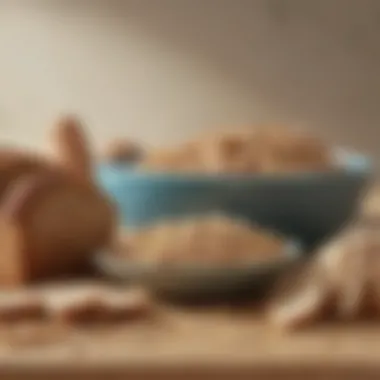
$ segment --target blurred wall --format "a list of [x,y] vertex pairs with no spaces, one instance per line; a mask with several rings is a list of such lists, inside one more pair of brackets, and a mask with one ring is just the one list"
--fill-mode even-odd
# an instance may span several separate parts
[[349,144],[376,154],[380,136],[380,1],[373,0],[100,0],[0,0],[0,138],[23,145],[44,147],[46,143],[46,129],[58,114],[66,110],[80,113],[85,119],[98,146],[106,139],[124,134],[154,145],[174,141],[208,127],[265,122],[295,123],[316,129],[340,143]]

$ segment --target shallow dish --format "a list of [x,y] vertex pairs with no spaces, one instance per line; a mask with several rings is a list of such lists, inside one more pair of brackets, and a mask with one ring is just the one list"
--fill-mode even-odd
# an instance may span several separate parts
[[337,161],[341,164],[339,170],[320,173],[293,173],[281,175],[212,175],[153,173],[136,170],[129,166],[115,165],[104,165],[99,167],[98,174],[99,183],[116,203],[120,211],[122,224],[130,228],[139,227],[151,224],[166,218],[189,217],[196,215],[219,212],[251,221],[270,229],[278,230],[288,236],[298,236],[305,246],[311,247],[337,230],[354,211],[361,192],[367,183],[372,173],[370,160],[366,157],[343,150],[336,150]]
[[271,288],[280,275],[300,262],[302,249],[298,243],[290,243],[285,246],[283,257],[274,259],[225,265],[183,264],[159,266],[138,262],[134,262],[105,253],[98,254],[95,258],[95,264],[101,272],[111,278],[130,284],[139,284],[144,286],[154,293],[166,298],[192,300],[222,300],[238,298],[247,296],[251,299],[257,299],[263,297]]

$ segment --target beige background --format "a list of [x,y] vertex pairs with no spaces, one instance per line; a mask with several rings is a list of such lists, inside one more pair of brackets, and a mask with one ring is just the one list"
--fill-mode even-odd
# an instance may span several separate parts
[[212,126],[270,122],[294,123],[317,129],[334,140],[376,153],[378,144],[380,115],[380,1],[374,0],[89,0],[0,0],[0,135],[3,140],[25,145],[43,147],[46,142],[45,131],[58,114],[67,110],[80,113],[85,119],[99,147],[106,138],[127,134],[150,144],[161,144]]

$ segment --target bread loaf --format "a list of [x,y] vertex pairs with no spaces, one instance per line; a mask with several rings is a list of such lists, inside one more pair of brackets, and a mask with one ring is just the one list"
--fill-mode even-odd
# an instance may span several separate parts
[[71,275],[86,269],[93,253],[109,244],[115,227],[116,214],[113,206],[97,187],[92,178],[92,163],[90,151],[80,124],[73,118],[64,118],[57,125],[54,132],[54,141],[57,157],[54,163],[25,153],[7,152],[0,153],[0,240],[3,248],[0,252],[0,285],[15,285],[63,275]]
[[112,233],[110,216],[108,204],[86,186],[80,186],[64,176],[59,176],[54,173],[45,173],[41,175],[33,175],[21,178],[9,189],[9,193],[4,202],[3,213],[6,219],[19,230],[19,238],[22,242],[23,248],[21,262],[24,267],[24,278],[28,281],[50,277],[62,274],[71,274],[86,268],[90,254],[108,243]]

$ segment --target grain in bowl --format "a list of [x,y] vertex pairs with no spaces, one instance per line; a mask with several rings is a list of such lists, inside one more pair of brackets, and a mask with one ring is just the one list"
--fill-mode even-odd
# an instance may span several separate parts
[[239,219],[216,214],[189,218],[181,220],[168,220],[134,231],[123,231],[115,249],[116,254],[130,260],[160,265],[192,263],[203,264],[235,264],[247,262],[271,260],[278,258],[282,255],[288,241],[279,235]]

